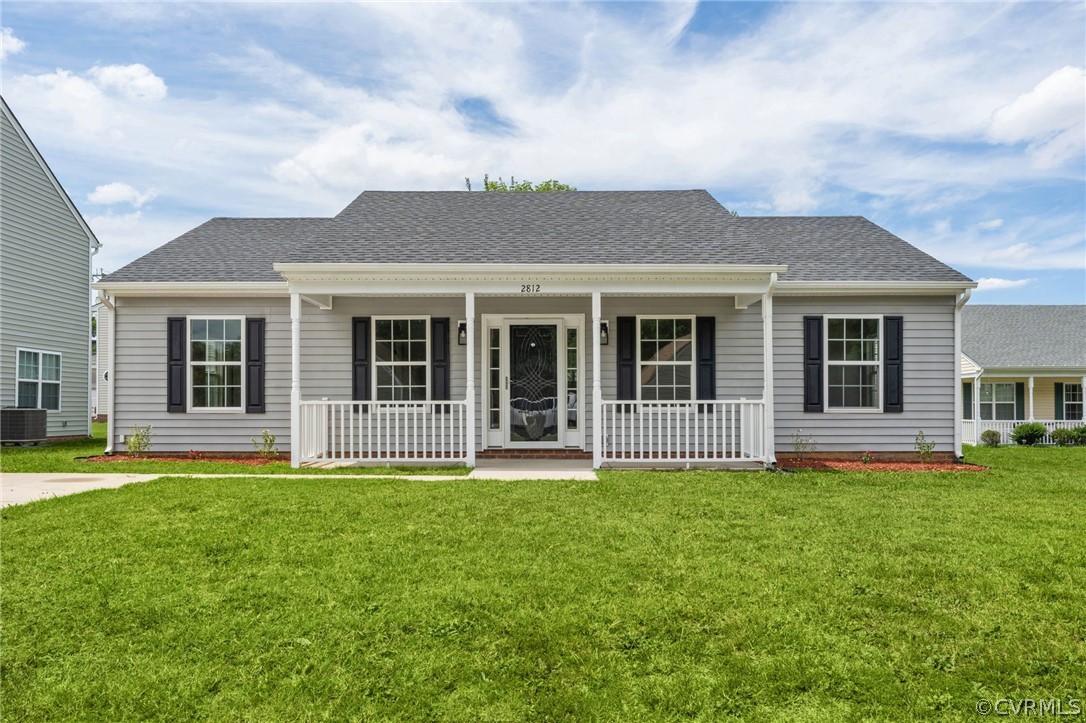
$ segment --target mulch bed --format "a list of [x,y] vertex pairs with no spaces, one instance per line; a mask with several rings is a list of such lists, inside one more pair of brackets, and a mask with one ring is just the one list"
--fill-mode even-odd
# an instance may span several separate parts
[[245,456],[208,456],[197,459],[186,456],[152,455],[133,457],[123,454],[105,455],[81,458],[81,460],[87,462],[124,462],[157,461],[176,463],[183,462],[232,463],[248,466],[261,466],[282,460]]
[[984,471],[989,468],[983,466],[970,464],[949,462],[934,462],[930,463],[914,462],[871,462],[866,464],[858,460],[850,460],[813,459],[809,460],[792,460],[780,465],[786,469],[800,469],[856,471],[885,472],[973,472]]

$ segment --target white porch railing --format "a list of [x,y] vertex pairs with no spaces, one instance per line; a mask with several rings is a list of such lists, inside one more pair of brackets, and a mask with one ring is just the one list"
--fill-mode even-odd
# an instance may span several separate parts
[[300,462],[405,462],[450,463],[467,461],[468,445],[474,443],[467,414],[467,403],[461,400],[436,402],[316,401],[300,402]]
[[[1000,432],[1001,444],[1014,444],[1010,436],[1015,427],[1030,420],[979,420],[962,420],[962,440],[967,443],[974,444],[980,444],[980,435],[987,430],[994,430]],[[1086,422],[1079,420],[1031,420],[1046,425],[1048,432],[1040,443],[1045,444],[1054,444],[1050,433],[1056,429],[1071,429],[1082,425]]]
[[607,462],[636,463],[649,465],[662,462],[764,462],[766,458],[765,431],[765,403],[761,400],[741,400],[635,401],[603,400],[599,410],[602,420],[602,461]]

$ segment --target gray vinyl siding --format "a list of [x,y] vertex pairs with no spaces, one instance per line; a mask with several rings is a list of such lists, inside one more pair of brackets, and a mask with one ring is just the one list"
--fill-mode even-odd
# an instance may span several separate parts
[[108,366],[110,342],[109,331],[112,320],[112,313],[105,305],[99,305],[96,312],[97,324],[97,342],[95,360],[96,388],[96,415],[108,415],[109,405]]
[[[798,430],[813,437],[818,451],[912,451],[916,432],[923,430],[927,439],[936,441],[935,452],[954,452],[954,369],[960,362],[954,355],[954,297],[900,297],[779,297],[775,299],[774,317],[775,441],[777,453],[793,452],[793,434]],[[834,315],[865,314],[901,315],[904,319],[904,411],[899,413],[840,412],[804,413],[803,408],[802,320],[805,315]]]
[[15,406],[17,348],[61,353],[61,410],[48,412],[48,436],[89,435],[90,355],[90,242],[87,235],[5,113],[0,112],[0,218],[0,312],[3,318],[0,328],[0,406]]

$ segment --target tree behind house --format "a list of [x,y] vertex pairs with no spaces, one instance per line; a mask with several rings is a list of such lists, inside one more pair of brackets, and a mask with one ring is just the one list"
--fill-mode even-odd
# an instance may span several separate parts
[[[576,191],[577,189],[571,185],[562,183],[554,179],[550,179],[534,185],[530,180],[516,181],[515,177],[511,176],[507,184],[501,176],[495,181],[490,179],[488,174],[484,174],[484,183],[483,190],[491,192],[535,192],[558,191]],[[465,186],[468,191],[472,190],[471,178],[465,177]]]

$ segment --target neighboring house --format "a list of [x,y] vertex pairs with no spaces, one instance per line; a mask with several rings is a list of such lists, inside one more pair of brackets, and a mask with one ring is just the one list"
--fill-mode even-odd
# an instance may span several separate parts
[[1049,430],[1083,425],[1083,389],[1086,382],[1086,305],[1051,306],[1033,305],[968,305],[962,311],[962,348],[961,365],[963,405],[963,439],[976,445],[982,432],[989,429],[999,431],[1005,444],[1016,425],[1029,421],[1043,422]]
[[107,306],[102,303],[96,303],[93,308],[96,324],[95,353],[93,358],[94,398],[94,415],[100,417],[106,415],[109,407],[108,367],[110,335],[109,331],[111,319],[111,315]]
[[960,448],[957,314],[974,282],[864,218],[736,218],[704,191],[543,193],[364,192],[335,218],[214,218],[95,284],[116,311],[110,333],[110,450],[123,450],[125,435],[136,425],[153,425],[155,451],[252,451],[251,438],[268,428],[296,464],[334,460],[371,462],[455,460],[471,465],[482,454],[591,454],[595,466],[772,463],[777,453],[792,452],[795,435],[811,436],[822,453],[912,454],[919,429],[946,458]]
[[46,408],[48,437],[87,436],[90,432],[90,289],[91,259],[100,244],[3,99],[0,103],[0,284],[0,407]]

